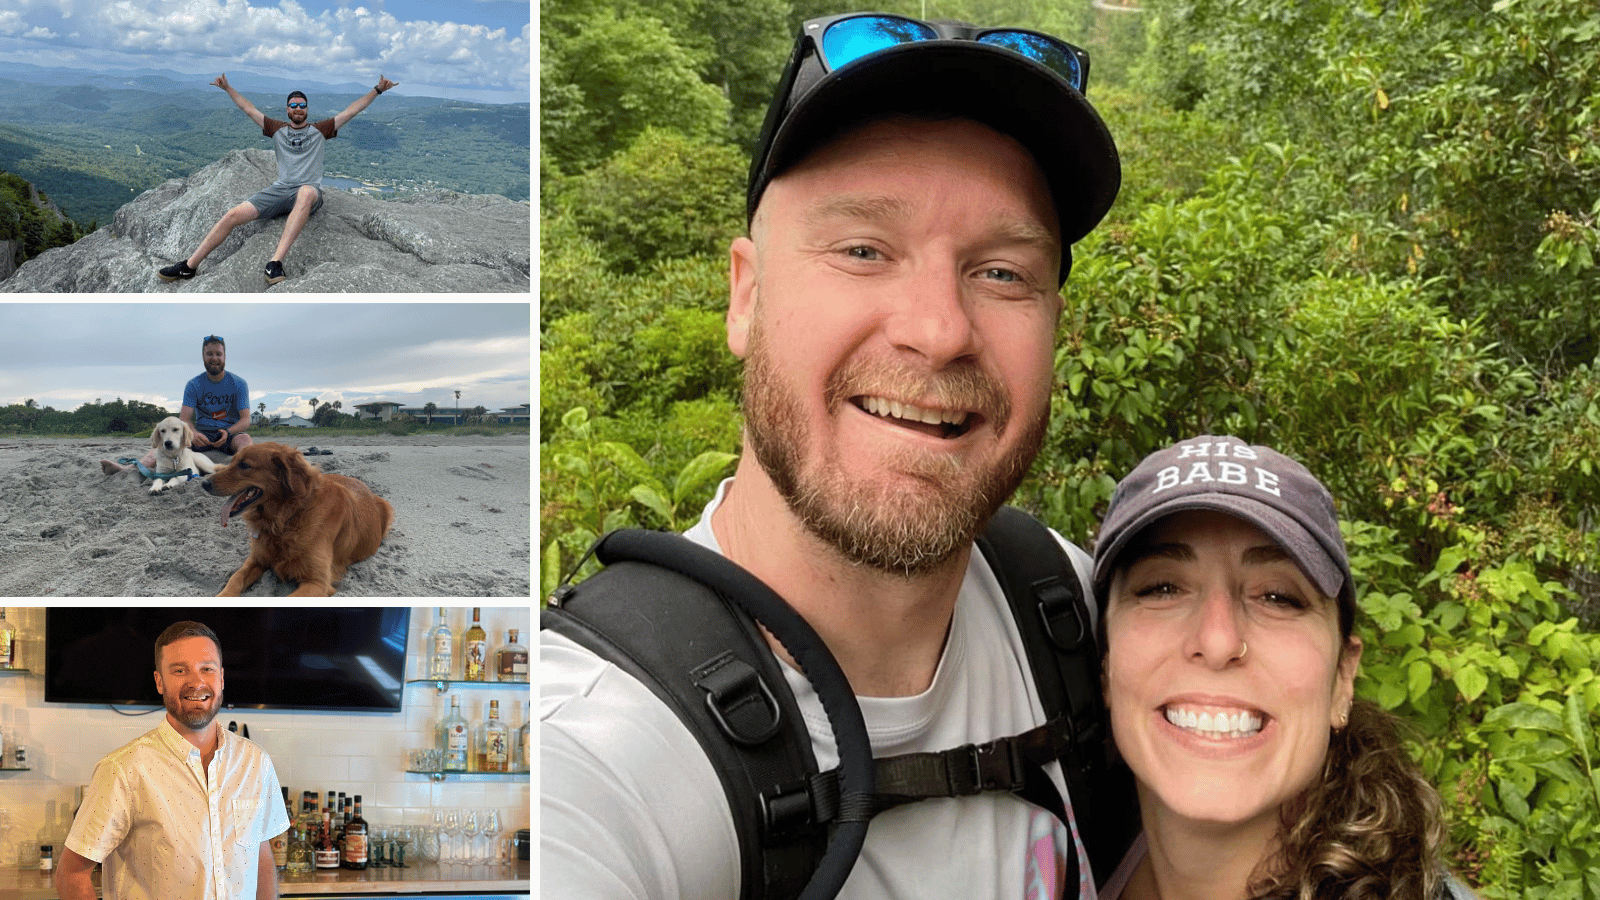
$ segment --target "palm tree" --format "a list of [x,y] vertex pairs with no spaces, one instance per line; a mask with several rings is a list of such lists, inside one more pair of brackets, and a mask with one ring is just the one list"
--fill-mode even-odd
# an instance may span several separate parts
[[431,425],[431,421],[433,414],[437,411],[437,407],[436,403],[430,401],[424,405],[424,411],[427,417],[427,424]]

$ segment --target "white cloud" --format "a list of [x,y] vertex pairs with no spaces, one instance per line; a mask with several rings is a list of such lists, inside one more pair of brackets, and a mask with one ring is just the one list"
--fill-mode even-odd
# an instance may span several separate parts
[[401,20],[387,12],[360,6],[312,12],[293,0],[282,0],[272,7],[259,0],[120,0],[114,3],[88,3],[75,0],[10,0],[0,16],[0,35],[11,38],[4,49],[15,53],[32,50],[55,57],[36,60],[43,63],[103,58],[106,53],[145,59],[146,64],[226,71],[241,64],[306,75],[322,81],[364,81],[382,74],[405,86],[452,85],[471,90],[508,92],[526,99],[531,89],[531,26],[512,36],[503,28],[446,21]]

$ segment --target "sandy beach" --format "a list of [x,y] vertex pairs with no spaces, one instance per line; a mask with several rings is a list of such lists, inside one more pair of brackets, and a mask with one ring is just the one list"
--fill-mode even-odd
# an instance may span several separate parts
[[[238,519],[225,528],[218,522],[225,498],[208,495],[196,478],[152,497],[137,471],[107,477],[99,460],[142,456],[149,448],[148,434],[100,439],[0,437],[0,597],[178,597],[215,595],[248,555],[248,529]],[[307,458],[323,471],[359,478],[395,507],[396,522],[376,555],[353,565],[336,588],[337,596],[529,598],[531,589],[531,439],[527,436],[319,436],[309,432],[304,439],[274,438],[303,451],[313,446],[334,452]],[[244,596],[286,596],[295,586],[268,572]]]

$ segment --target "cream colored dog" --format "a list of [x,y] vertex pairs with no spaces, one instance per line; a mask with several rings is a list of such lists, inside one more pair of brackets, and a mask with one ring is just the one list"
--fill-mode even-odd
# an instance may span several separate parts
[[155,452],[157,477],[153,479],[149,492],[155,494],[162,492],[178,479],[174,477],[161,477],[170,474],[174,475],[186,469],[193,469],[197,474],[210,475],[217,469],[216,464],[208,457],[191,449],[195,434],[192,428],[178,417],[168,416],[156,425],[151,434],[151,445]]

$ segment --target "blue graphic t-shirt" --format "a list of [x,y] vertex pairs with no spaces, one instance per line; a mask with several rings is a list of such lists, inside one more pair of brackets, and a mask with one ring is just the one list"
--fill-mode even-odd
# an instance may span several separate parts
[[212,382],[205,372],[191,379],[186,385],[182,405],[195,409],[195,428],[202,431],[226,429],[240,420],[239,411],[249,409],[249,397],[246,381],[227,371],[220,382]]

